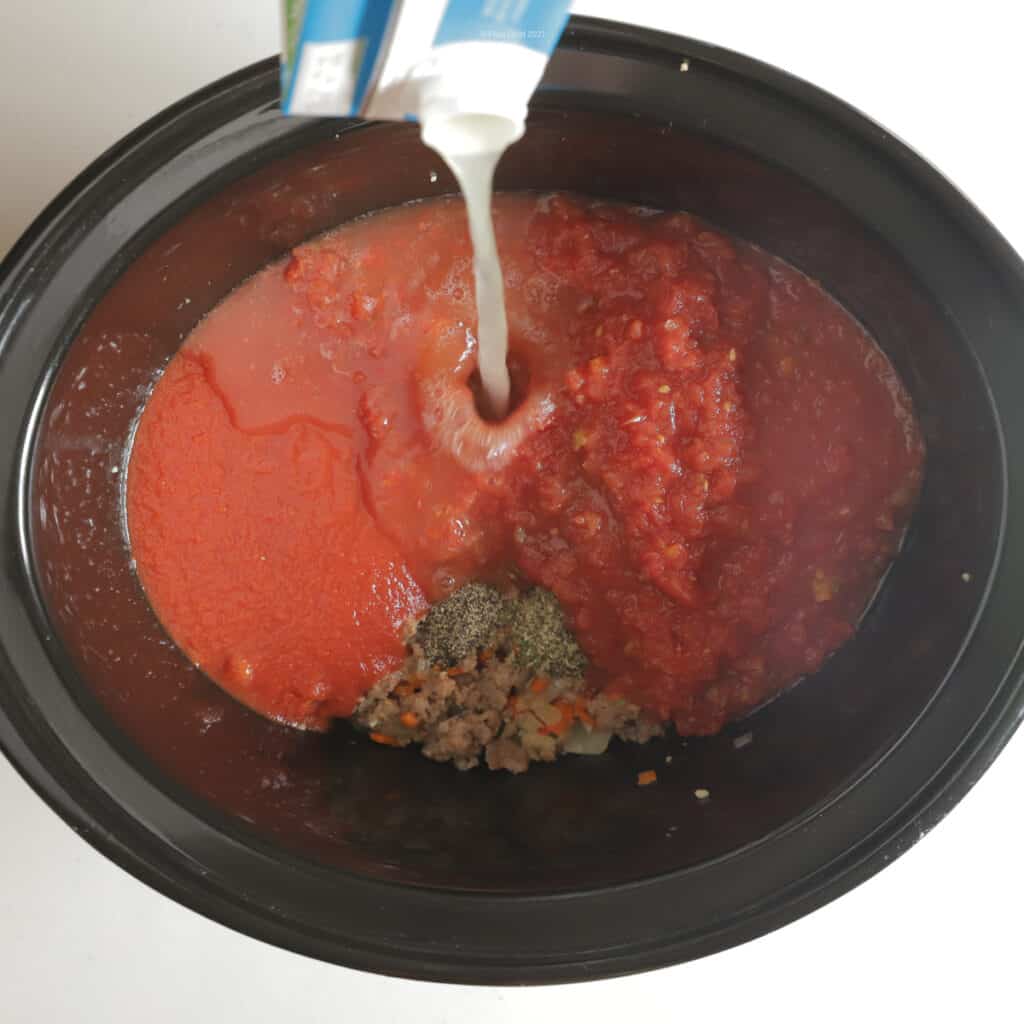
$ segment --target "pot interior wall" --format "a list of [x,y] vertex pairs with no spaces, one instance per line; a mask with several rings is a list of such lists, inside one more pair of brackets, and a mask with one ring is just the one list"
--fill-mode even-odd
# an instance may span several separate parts
[[[463,773],[356,739],[343,728],[323,737],[270,724],[235,703],[185,661],[155,620],[133,574],[121,515],[121,487],[132,426],[156,376],[197,320],[244,278],[293,245],[345,219],[379,207],[453,190],[451,179],[409,125],[377,125],[336,133],[325,125],[293,122],[265,146],[179,190],[158,174],[132,193],[137,210],[164,211],[141,225],[115,260],[96,270],[90,312],[67,349],[48,395],[35,448],[31,506],[35,567],[52,626],[66,654],[65,675],[95,720],[126,753],[198,812],[252,841],[303,854],[356,874],[439,887],[535,892],[613,884],[695,865],[756,841],[827,800],[885,753],[936,694],[968,635],[995,552],[1000,502],[998,439],[986,385],[968,351],[898,257],[844,209],[785,171],[702,136],[636,117],[538,109],[528,132],[501,164],[498,186],[507,189],[562,189],[693,212],[789,260],[817,279],[867,325],[896,365],[912,393],[929,445],[925,489],[905,547],[856,637],[815,676],[717,738],[614,748],[606,757],[537,766],[524,777]],[[657,767],[658,785],[637,790],[636,771]],[[736,750],[732,739],[748,731],[753,743]],[[692,794],[699,786],[713,794],[703,805]]]

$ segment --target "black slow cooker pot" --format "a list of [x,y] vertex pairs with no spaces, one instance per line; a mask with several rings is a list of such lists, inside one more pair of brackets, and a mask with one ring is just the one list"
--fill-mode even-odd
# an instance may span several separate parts
[[[537,982],[597,977],[669,964],[725,948],[788,922],[851,888],[910,846],[967,791],[1013,732],[1021,707],[1024,426],[1024,274],[1011,248],[948,182],[881,128],[817,89],[750,60],[684,38],[574,18],[536,95],[528,132],[501,163],[499,188],[562,189],[692,212],[787,259],[817,279],[866,324],[898,368],[914,399],[929,444],[925,489],[903,549],[855,637],[816,675],[717,738],[617,747],[602,758],[575,758],[516,777],[463,773],[359,740],[342,728],[320,737],[268,723],[231,701],[187,662],[159,627],[134,577],[121,514],[125,455],[147,389],[195,322],[246,276],[302,240],[363,211],[453,190],[453,183],[411,125],[285,119],[278,113],[276,63],[267,60],[195,94],[144,125],[91,166],[43,214],[0,266],[0,520],[4,557],[0,591],[0,743],[21,774],[73,827],[121,866],[173,898],[242,932],[323,959],[385,973],[462,982]],[[654,767],[658,785],[637,789],[636,771]]]

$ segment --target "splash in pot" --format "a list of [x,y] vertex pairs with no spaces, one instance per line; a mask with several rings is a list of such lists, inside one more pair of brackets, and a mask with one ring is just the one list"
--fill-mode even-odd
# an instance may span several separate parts
[[569,0],[367,0],[283,0],[285,45],[282,60],[282,107],[286,114],[419,121],[423,141],[440,154],[453,173],[465,197],[473,250],[477,311],[477,364],[486,411],[494,418],[505,416],[509,407],[508,335],[503,282],[490,210],[494,171],[504,150],[523,134],[528,103],[568,18]]

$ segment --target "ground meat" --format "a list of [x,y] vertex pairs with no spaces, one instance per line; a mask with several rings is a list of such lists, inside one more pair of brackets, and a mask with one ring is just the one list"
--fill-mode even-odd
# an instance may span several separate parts
[[612,733],[631,742],[644,743],[655,736],[660,735],[663,730],[660,724],[644,714],[637,706],[622,699],[598,695],[591,700],[590,708],[597,729]]
[[474,652],[450,668],[431,664],[413,636],[409,642],[410,654],[402,670],[379,681],[358,705],[352,720],[378,742],[396,747],[419,744],[425,757],[466,770],[484,762],[492,770],[526,771],[531,761],[550,761],[565,752],[601,753],[612,735],[633,742],[644,742],[662,732],[662,726],[627,701],[588,694],[582,677],[549,679],[536,676],[518,663],[510,649]]
[[[625,700],[592,693],[584,682],[585,659],[571,656],[576,647],[554,598],[536,590],[500,595],[502,615],[488,615],[488,629],[479,630],[479,607],[491,608],[494,589],[474,583],[433,608],[424,619],[408,621],[402,635],[409,654],[402,668],[377,682],[357,706],[352,720],[380,744],[402,747],[418,743],[425,757],[466,770],[485,762],[490,769],[524,772],[532,761],[551,761],[563,753],[602,754],[612,736],[641,743],[662,732],[662,725]],[[526,639],[544,639],[545,648],[559,656],[544,663],[573,666],[574,675],[539,675],[536,662],[524,657],[521,606],[529,610],[543,607],[546,615],[533,617],[538,629]],[[455,649],[464,652],[453,665],[448,655]],[[440,626],[461,634],[451,642]],[[463,599],[467,590],[474,601]]]
[[523,746],[510,739],[500,738],[489,743],[486,749],[486,764],[492,770],[504,770],[518,774],[526,771],[530,763],[530,758]]
[[462,711],[439,723],[436,732],[423,744],[422,751],[426,757],[441,762],[452,761],[458,769],[474,768],[479,762],[480,754],[497,734],[502,724],[501,715],[496,710],[481,713]]

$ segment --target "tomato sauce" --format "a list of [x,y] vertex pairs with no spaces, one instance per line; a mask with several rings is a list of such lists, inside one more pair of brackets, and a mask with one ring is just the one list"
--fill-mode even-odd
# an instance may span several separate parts
[[129,529],[140,580],[169,634],[205,672],[251,708],[314,729],[349,713],[370,684],[402,662],[401,624],[469,579],[539,583],[555,592],[591,662],[592,686],[630,698],[688,734],[711,733],[820,665],[849,636],[898,544],[918,490],[924,452],[908,397],[883,353],[850,315],[795,269],[690,217],[557,196],[505,195],[494,202],[520,403],[507,420],[493,425],[478,418],[471,389],[475,342],[471,258],[464,215],[457,200],[437,200],[378,213],[313,241],[245,283],[200,323],[162,376],[140,420],[126,488]]

